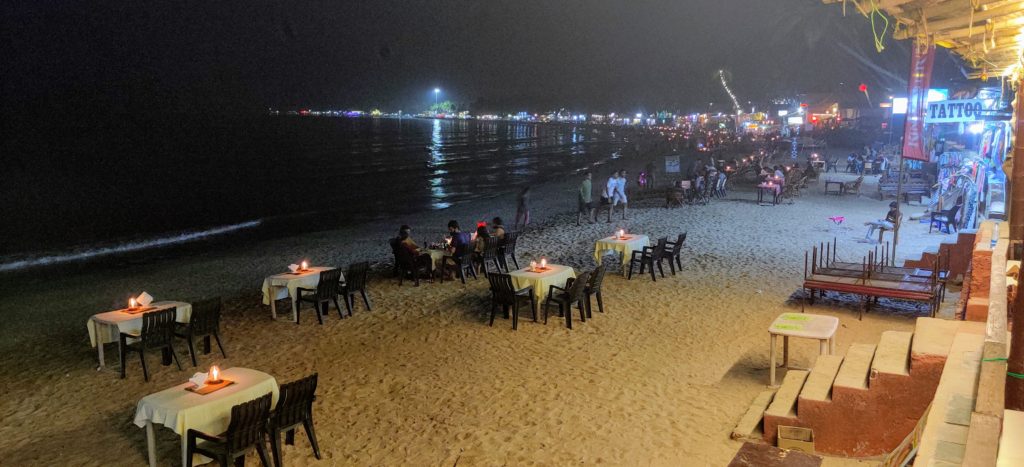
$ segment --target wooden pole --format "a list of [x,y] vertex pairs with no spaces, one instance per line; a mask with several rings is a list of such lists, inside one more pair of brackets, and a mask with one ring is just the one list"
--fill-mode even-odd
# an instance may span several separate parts
[[[1018,82],[1014,116],[1016,120],[1012,174],[1009,186],[1011,193],[1010,218],[1010,241],[1024,239],[1024,98],[1020,95],[1024,88],[1024,79]],[[1008,372],[1018,374],[1024,374],[1024,320],[1020,323],[1013,319],[1011,330],[1011,342],[1008,360]],[[1007,409],[1018,410],[1024,410],[1024,379],[1007,375],[1005,387],[1005,401]],[[1024,313],[1024,293],[1018,291],[1013,308],[1017,317]]]

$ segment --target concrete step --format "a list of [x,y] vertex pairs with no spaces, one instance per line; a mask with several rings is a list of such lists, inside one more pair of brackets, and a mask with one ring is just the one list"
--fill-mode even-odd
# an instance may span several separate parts
[[834,355],[823,355],[818,357],[814,365],[799,397],[803,399],[819,401],[830,401],[832,385],[843,361],[843,357]]
[[772,402],[765,412],[765,415],[794,418],[796,417],[796,408],[795,404],[809,373],[804,370],[788,370],[782,384],[776,393]]
[[774,389],[768,389],[763,391],[756,397],[731,434],[731,439],[749,439],[760,438],[760,435],[755,435],[761,423],[764,414],[773,399],[776,392]]
[[883,373],[901,375],[909,375],[909,358],[912,340],[914,336],[912,332],[898,331],[884,331],[875,352],[871,367],[871,374]]
[[960,326],[959,321],[923,317],[917,319],[915,329],[915,336],[912,343],[911,350],[913,355],[931,355],[947,357],[955,335]]
[[851,345],[840,369],[835,379],[834,386],[856,389],[868,389],[868,377],[876,346],[872,344],[866,344],[856,343]]

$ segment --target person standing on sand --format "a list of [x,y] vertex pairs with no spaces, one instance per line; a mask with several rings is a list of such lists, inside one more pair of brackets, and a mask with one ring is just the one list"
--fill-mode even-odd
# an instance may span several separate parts
[[612,211],[614,210],[614,196],[617,185],[617,181],[619,177],[619,171],[615,171],[608,180],[602,197],[602,204],[607,204],[608,208],[607,223],[611,222]]
[[530,187],[526,185],[519,193],[517,197],[517,208],[514,226],[514,230],[520,230],[520,221],[522,221],[522,228],[525,229],[529,222],[530,218],[529,202],[530,194]]
[[622,203],[622,220],[627,220],[627,211],[628,201],[626,195],[627,171],[622,169],[619,173],[619,177],[616,181],[616,185],[614,193],[613,203],[613,207],[618,204]]
[[592,204],[592,175],[590,171],[585,171],[578,190],[578,209],[576,226],[580,226],[583,215],[587,213],[589,223],[595,223],[595,211]]

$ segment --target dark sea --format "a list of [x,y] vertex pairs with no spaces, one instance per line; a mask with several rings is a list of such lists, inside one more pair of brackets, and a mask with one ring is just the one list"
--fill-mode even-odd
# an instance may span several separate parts
[[617,156],[627,144],[628,135],[614,129],[567,125],[454,120],[258,116],[249,118],[129,118],[42,125],[19,125],[4,145],[3,174],[0,184],[0,272],[94,259],[247,232],[248,238],[333,227],[403,214],[444,209],[455,204],[514,191],[525,185],[563,178],[591,165]]

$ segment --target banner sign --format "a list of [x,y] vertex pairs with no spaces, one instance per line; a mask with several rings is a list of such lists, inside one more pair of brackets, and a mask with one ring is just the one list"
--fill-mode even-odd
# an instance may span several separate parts
[[934,44],[930,41],[924,42],[919,39],[915,39],[912,49],[910,76],[908,83],[908,106],[905,127],[902,157],[916,160],[929,161],[929,154],[925,151],[924,138],[924,129],[926,105],[934,57]]
[[983,101],[979,99],[973,99],[969,100],[947,100],[928,103],[928,110],[925,119],[925,123],[956,123],[977,121],[982,119]]
[[680,161],[679,156],[665,156],[665,173],[680,173]]

